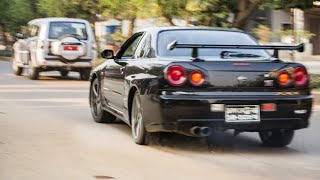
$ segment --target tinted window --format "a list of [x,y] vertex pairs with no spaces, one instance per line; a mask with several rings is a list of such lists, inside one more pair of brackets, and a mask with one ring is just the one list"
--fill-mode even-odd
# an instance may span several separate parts
[[132,40],[131,43],[125,51],[122,56],[124,58],[131,58],[135,57],[133,56],[137,48],[139,42],[142,37],[142,34],[141,34],[137,36],[136,35],[135,39]]
[[50,23],[49,34],[49,39],[57,39],[61,36],[68,34],[70,34],[74,35],[78,38],[82,40],[87,40],[87,33],[86,26],[84,23],[70,22],[52,22]]
[[135,58],[150,58],[154,56],[154,53],[151,52],[153,52],[151,48],[151,35],[145,35],[145,36],[141,41],[135,53]]
[[39,36],[39,32],[40,30],[39,26],[35,25],[30,25],[28,28],[28,36],[32,37]]
[[[257,43],[252,37],[244,33],[227,31],[202,30],[175,30],[171,31],[164,31],[159,34],[158,39],[158,50],[160,56],[189,57],[191,56],[191,49],[175,49],[171,51],[166,49],[168,44],[176,40],[180,43],[187,44],[205,44],[228,45],[256,45]],[[239,53],[247,53],[258,55],[264,57],[271,57],[266,51],[262,50],[253,50],[231,49],[199,49],[199,57],[202,57],[208,59],[208,57],[214,57],[214,59],[220,59],[222,51],[231,51]]]

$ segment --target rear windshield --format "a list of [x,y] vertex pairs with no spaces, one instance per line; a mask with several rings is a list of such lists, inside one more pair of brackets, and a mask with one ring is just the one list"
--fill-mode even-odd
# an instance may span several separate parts
[[62,36],[68,34],[70,34],[75,36],[79,39],[83,40],[87,40],[87,33],[86,26],[84,23],[72,22],[52,22],[50,23],[49,34],[49,39],[57,39]]
[[[190,57],[192,50],[187,48],[183,49],[175,49],[171,51],[167,50],[167,45],[175,40],[179,43],[184,44],[202,44],[225,45],[258,45],[255,39],[249,35],[244,33],[238,32],[227,31],[207,30],[172,30],[170,31],[164,31],[159,34],[158,39],[158,51],[160,56],[171,57],[177,58],[181,57],[185,59],[186,57]],[[251,59],[263,59],[270,58],[270,55],[264,50],[237,49],[200,49],[198,54],[199,58],[208,59],[244,59],[242,58]],[[227,53],[232,55],[227,58],[221,56]]]

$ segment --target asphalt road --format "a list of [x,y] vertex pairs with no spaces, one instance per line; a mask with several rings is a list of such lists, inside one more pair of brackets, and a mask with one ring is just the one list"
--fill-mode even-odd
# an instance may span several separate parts
[[120,122],[112,124],[98,124],[93,122],[88,105],[88,82],[78,81],[76,74],[64,79],[49,73],[37,81],[32,81],[23,76],[19,77],[12,75],[9,62],[0,61],[0,180],[81,180],[108,179],[131,180],[171,180],[234,179],[297,179],[301,180],[320,179],[320,124],[319,120],[320,112],[314,110],[311,121],[311,126],[307,129],[297,131],[294,142],[286,148],[268,148],[261,145],[257,133],[243,133],[234,138],[230,132],[217,134],[214,145],[210,147],[201,139],[169,134],[161,138],[159,142],[148,146],[135,145],[131,139],[130,128],[126,125]]

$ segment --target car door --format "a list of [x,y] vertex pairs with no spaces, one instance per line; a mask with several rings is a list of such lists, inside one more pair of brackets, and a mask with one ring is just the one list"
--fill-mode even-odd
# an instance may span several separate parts
[[127,40],[121,48],[114,60],[112,59],[108,60],[107,65],[104,70],[104,85],[103,90],[105,99],[108,106],[120,114],[122,114],[124,109],[124,84],[126,64],[134,59],[134,55],[140,41],[144,33],[137,33]]

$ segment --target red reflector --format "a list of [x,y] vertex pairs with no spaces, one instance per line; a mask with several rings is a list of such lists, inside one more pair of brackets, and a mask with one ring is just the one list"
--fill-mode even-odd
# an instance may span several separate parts
[[264,103],[266,104],[261,104],[261,111],[276,111],[276,104],[272,103]]
[[78,46],[63,46],[63,50],[68,51],[77,51],[78,50]]
[[249,63],[232,63],[233,66],[249,66],[251,64]]

